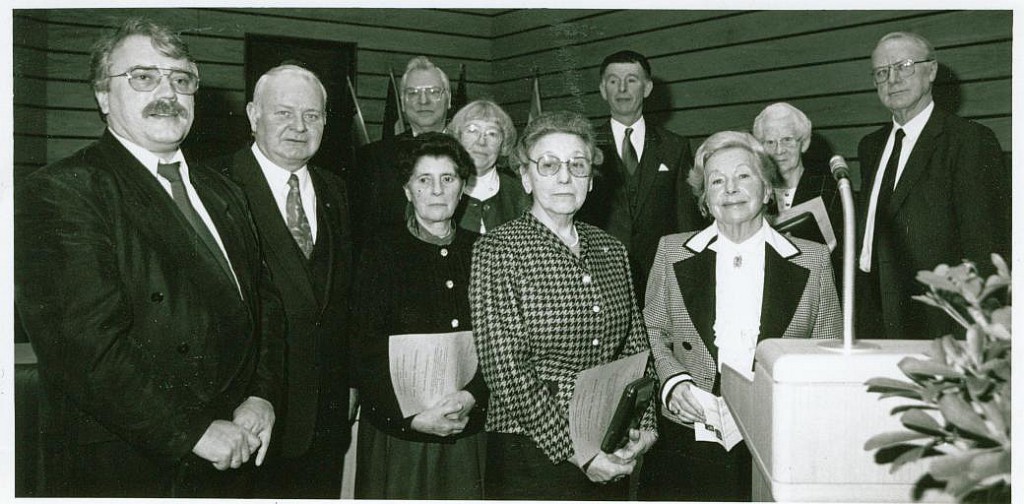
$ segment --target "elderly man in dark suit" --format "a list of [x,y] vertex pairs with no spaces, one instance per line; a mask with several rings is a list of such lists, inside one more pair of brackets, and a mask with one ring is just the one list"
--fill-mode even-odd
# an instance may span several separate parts
[[325,125],[326,90],[316,75],[300,66],[284,64],[267,71],[256,83],[253,99],[245,108],[256,142],[226,159],[213,161],[246,192],[271,274],[282,297],[287,323],[286,395],[279,412],[278,443],[257,473],[255,497],[267,498],[340,498],[343,459],[350,440],[349,349],[346,318],[352,263],[346,184],[326,170],[307,163],[319,148]]
[[15,302],[38,358],[48,404],[45,432],[47,496],[159,497],[245,496],[243,472],[233,470],[253,459],[259,466],[271,441],[283,370],[284,328],[280,300],[261,257],[254,226],[241,191],[224,177],[189,163],[178,148],[192,126],[198,79],[196,63],[179,37],[162,26],[133,19],[98,43],[92,57],[92,84],[108,128],[97,142],[31,175],[18,190],[15,220]]
[[605,163],[595,168],[592,191],[580,213],[580,219],[602,228],[625,244],[629,253],[635,291],[642,308],[647,280],[660,237],[666,234],[699,229],[705,224],[685,179],[692,163],[692,154],[684,138],[646,120],[643,114],[644,101],[653,89],[650,64],[643,55],[632,51],[621,51],[605,57],[600,69],[600,93],[610,106],[611,120],[597,127],[598,143],[604,154]]
[[910,298],[925,290],[914,278],[919,270],[931,270],[940,263],[955,264],[966,258],[977,263],[984,273],[992,269],[988,258],[994,251],[1008,257],[1010,246],[1010,172],[1004,165],[998,140],[990,129],[937,108],[931,96],[938,65],[934,48],[926,39],[914,33],[896,32],[881,37],[872,54],[873,79],[881,102],[892,112],[892,122],[863,138],[857,151],[865,177],[860,207],[860,243],[858,291],[858,319],[860,335],[866,338],[929,339],[949,333],[955,328],[943,312]]
[[392,139],[383,139],[363,146],[356,152],[356,164],[351,171],[348,180],[352,193],[353,232],[356,245],[360,246],[381,229],[392,228],[394,224],[403,224],[410,214],[406,212],[408,202],[401,189],[405,181],[399,180],[396,167],[397,152],[404,140],[426,132],[442,132],[445,128],[446,114],[451,105],[450,83],[447,74],[424,56],[417,56],[410,60],[401,79],[400,90],[405,117],[412,129]]

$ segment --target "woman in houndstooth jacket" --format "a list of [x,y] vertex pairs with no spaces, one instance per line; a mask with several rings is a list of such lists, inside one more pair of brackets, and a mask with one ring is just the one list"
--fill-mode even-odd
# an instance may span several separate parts
[[591,165],[602,162],[588,121],[577,113],[555,112],[539,116],[527,126],[517,151],[523,188],[534,197],[530,211],[479,239],[474,249],[470,296],[475,338],[483,375],[492,393],[486,424],[488,453],[484,490],[487,499],[563,499],[586,500],[625,499],[628,475],[635,468],[636,458],[650,447],[656,438],[653,407],[648,409],[627,446],[611,454],[602,452],[590,460],[578,460],[569,436],[568,406],[579,371],[649,349],[645,330],[632,287],[625,246],[596,227],[572,219],[591,189]]
[[646,293],[644,316],[650,335],[652,354],[661,384],[660,409],[665,418],[660,427],[661,443],[647,455],[637,495],[643,500],[749,501],[751,496],[751,455],[742,442],[727,451],[716,443],[696,442],[693,423],[704,421],[704,411],[693,393],[696,388],[719,396],[721,363],[740,370],[752,370],[755,346],[763,338],[838,338],[841,333],[841,317],[827,246],[806,240],[786,238],[767,225],[764,216],[779,179],[777,168],[758,141],[750,134],[726,131],[710,136],[698,150],[689,179],[703,213],[713,215],[715,223],[700,232],[666,235],[659,244]]

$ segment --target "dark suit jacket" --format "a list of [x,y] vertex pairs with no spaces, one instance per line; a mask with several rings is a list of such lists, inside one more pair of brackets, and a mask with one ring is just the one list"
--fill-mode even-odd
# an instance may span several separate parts
[[405,181],[399,180],[397,166],[397,150],[403,141],[414,138],[410,129],[393,139],[376,141],[359,148],[356,153],[356,161],[347,180],[350,189],[353,236],[357,248],[361,248],[369,239],[381,230],[404,226],[407,215],[406,210],[408,202],[402,188]]
[[[352,272],[352,250],[349,226],[347,193],[344,182],[325,170],[310,165],[309,171],[317,198],[317,231],[316,247],[326,247],[328,262],[327,277],[315,282],[311,277],[309,264],[290,233],[255,157],[248,146],[230,157],[210,162],[238,184],[247,196],[269,268],[282,299],[287,321],[287,349],[286,398],[280,411],[274,441],[287,458],[304,454],[313,440],[315,427],[334,431],[339,458],[343,457],[349,436],[347,417],[350,355],[347,322],[348,293]],[[329,411],[329,417],[317,419],[319,410]]]
[[[667,234],[700,229],[706,225],[705,219],[701,216],[691,189],[686,181],[693,159],[686,139],[648,121],[644,148],[637,172],[640,177],[637,201],[630,203],[626,182],[626,170],[617,152],[610,122],[603,123],[597,129],[597,142],[604,155],[604,164],[595,167],[592,190],[578,214],[579,219],[600,227],[626,245],[629,255],[634,285],[640,306],[644,305],[645,287],[659,239]],[[661,171],[663,165],[667,170]]]
[[[821,197],[837,240],[836,248],[831,252],[833,271],[836,281],[837,290],[841,292],[842,270],[842,253],[844,240],[843,229],[843,211],[836,181],[826,167],[805,165],[805,170],[798,185],[793,201],[793,206],[809,201],[817,197]],[[809,221],[794,228],[790,234],[795,237],[823,243],[823,239],[816,223]]]
[[[984,126],[958,117],[936,107],[915,146],[892,196],[890,211],[884,216],[890,224],[876,229],[873,244],[878,269],[857,286],[860,296],[878,295],[875,299],[861,297],[858,313],[860,337],[867,338],[931,339],[950,332],[955,328],[950,318],[940,310],[911,299],[912,295],[922,294],[925,288],[914,279],[919,270],[931,270],[940,264],[958,264],[964,259],[974,260],[983,274],[993,271],[989,257],[992,252],[1009,257],[1011,239],[1010,224],[1011,192],[1010,172],[1003,163],[1001,149],[993,132]],[[880,159],[892,127],[890,123],[863,138],[857,150],[864,176],[859,211],[860,220],[858,244],[862,243],[868,206]],[[877,289],[869,289],[866,283],[873,276]],[[881,312],[869,309],[880,304]]]
[[[191,450],[214,419],[231,420],[234,409],[251,394],[279,405],[284,348],[281,303],[260,253],[254,226],[241,191],[220,175],[190,164],[190,177],[223,242],[242,292],[215,260],[156,179],[107,131],[99,141],[30,175],[18,189],[15,225],[15,278],[17,307],[35,350],[51,407],[46,427],[61,452],[82,453],[71,446],[120,441],[125,449],[154,462],[150,471],[173,477],[175,465],[192,456]],[[75,474],[53,474],[56,483],[76,489]],[[89,464],[88,460],[71,460],[71,464]]]
[[[704,233],[683,233],[665,236],[660,242],[647,291],[648,303],[643,312],[650,339],[653,359],[661,383],[681,373],[689,374],[697,386],[709,392],[713,391],[718,380],[718,360],[714,329],[716,313],[716,253],[706,246]],[[831,268],[827,246],[806,240],[781,238],[792,245],[791,250],[778,250],[770,244],[766,244],[765,271],[759,341],[769,337],[840,339],[842,332],[842,318],[839,300],[830,272]]]

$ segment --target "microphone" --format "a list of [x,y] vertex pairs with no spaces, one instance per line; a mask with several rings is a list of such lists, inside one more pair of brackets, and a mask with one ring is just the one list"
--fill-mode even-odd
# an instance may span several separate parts
[[844,158],[840,155],[835,155],[830,158],[829,165],[832,175],[837,181],[841,179],[849,179],[850,177],[849,167]]

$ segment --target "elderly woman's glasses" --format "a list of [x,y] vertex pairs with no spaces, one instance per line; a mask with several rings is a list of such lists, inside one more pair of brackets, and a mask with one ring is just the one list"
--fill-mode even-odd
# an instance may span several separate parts
[[445,90],[443,88],[431,86],[425,86],[421,87],[408,87],[403,90],[404,96],[407,100],[416,100],[425,95],[430,101],[435,101],[440,100]]
[[793,148],[800,143],[801,139],[799,138],[787,136],[776,140],[765,140],[761,141],[764,148],[770,152],[773,152],[780,146],[787,149]]
[[925,63],[934,61],[934,59],[916,60],[909,59],[898,62],[892,64],[874,68],[872,72],[875,84],[880,84],[886,82],[890,79],[891,74],[894,70],[898,78],[903,79],[910,77],[915,73],[916,64]]
[[136,66],[123,73],[109,76],[110,78],[121,77],[126,77],[130,85],[135,91],[148,92],[157,88],[165,76],[168,78],[172,89],[178,94],[189,95],[196,93],[198,89],[199,77],[191,72],[181,70],[155,67],[146,67]]
[[574,157],[564,161],[553,155],[549,154],[545,154],[536,160],[531,159],[529,160],[537,165],[537,170],[539,174],[546,177],[553,176],[560,170],[561,166],[565,165],[570,174],[573,176],[581,178],[590,176],[591,172],[591,160],[585,157]]

